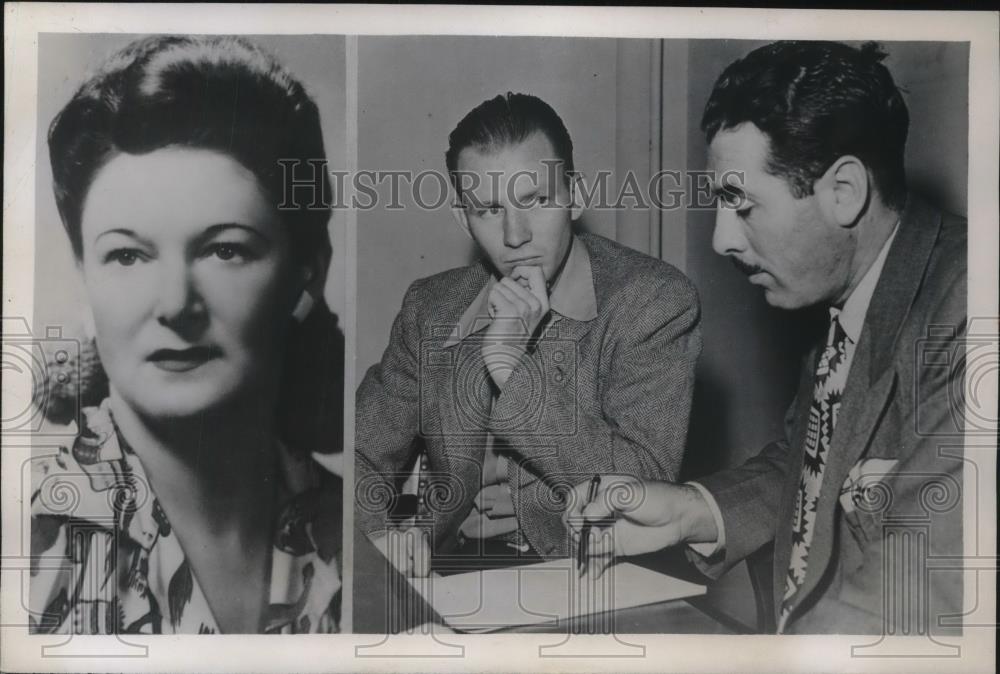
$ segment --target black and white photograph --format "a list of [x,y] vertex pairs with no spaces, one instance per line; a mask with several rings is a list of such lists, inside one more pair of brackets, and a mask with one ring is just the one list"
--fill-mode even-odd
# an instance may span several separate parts
[[656,671],[994,671],[995,665],[997,391],[1000,374],[1000,163],[1000,12],[952,11],[426,5],[10,3],[5,4],[3,360],[0,659],[2,671]]
[[[952,348],[966,322],[967,43],[384,37],[359,42],[359,169],[401,176],[381,183],[377,206],[358,213],[358,371],[371,364],[356,390],[355,525],[415,586],[430,608],[359,573],[354,582],[359,597],[382,588],[388,599],[360,602],[354,625],[401,629],[430,617],[453,629],[641,633],[739,633],[877,634],[962,607],[961,573],[938,572],[926,588],[928,605],[909,603],[907,586],[888,608],[880,588],[885,566],[922,578],[906,550],[886,551],[875,533],[888,522],[922,513],[926,489],[938,490],[939,508],[927,521],[930,553],[947,557],[962,550],[961,455],[936,454],[936,436],[958,433],[945,386],[956,374],[906,371],[931,321],[952,330],[936,348]],[[911,410],[921,405],[931,427],[913,428]],[[879,501],[883,480],[894,495],[891,505]],[[404,103],[410,119],[393,125]],[[394,615],[397,604],[418,614]]]
[[343,306],[345,272],[332,267],[331,209],[318,204],[295,205],[286,190],[285,165],[324,160],[343,148],[343,82],[329,77],[322,63],[343,59],[343,38],[164,35],[141,36],[44,34],[39,39],[39,130],[37,223],[34,334],[65,326],[59,337],[42,342],[52,386],[43,412],[46,423],[71,426],[75,436],[52,452],[39,451],[32,466],[30,614],[32,632],[72,634],[169,634],[338,632],[342,586],[342,482],[343,426],[343,334],[326,296]]

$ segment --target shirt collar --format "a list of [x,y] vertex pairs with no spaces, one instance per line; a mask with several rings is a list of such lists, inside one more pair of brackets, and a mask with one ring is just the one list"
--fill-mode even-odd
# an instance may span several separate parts
[[852,342],[857,344],[864,324],[866,314],[886,260],[888,253],[899,227],[898,220],[890,235],[883,245],[879,253],[857,286],[845,302],[839,316],[840,323],[845,333]]
[[[562,317],[584,322],[592,320],[597,317],[597,307],[590,256],[585,244],[574,234],[565,265],[550,293],[549,301],[551,310]],[[488,326],[490,322],[487,303],[489,294],[498,280],[491,274],[488,281],[467,308],[444,344],[446,348],[457,344],[469,336]]]
[[[166,520],[160,511],[141,462],[118,432],[110,408],[110,399],[104,399],[99,406],[82,408],[82,424],[71,448],[63,447],[57,462],[51,465],[63,475],[86,479],[85,483],[77,482],[77,493],[83,505],[74,512],[75,517],[89,520],[110,530],[116,529],[147,549],[154,544]],[[318,468],[311,458],[293,453],[280,439],[275,439],[278,470],[277,502],[280,509],[318,484]],[[124,504],[111,497],[119,494],[136,500],[134,504]]]

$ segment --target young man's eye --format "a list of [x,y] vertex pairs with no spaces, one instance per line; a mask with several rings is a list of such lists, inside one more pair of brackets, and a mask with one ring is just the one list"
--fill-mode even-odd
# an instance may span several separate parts
[[752,206],[744,206],[746,207],[736,209],[737,216],[744,219],[747,218],[752,210]]
[[103,259],[105,264],[116,263],[122,266],[132,266],[143,258],[142,252],[137,249],[131,248],[117,248],[106,253]]
[[500,214],[503,210],[503,206],[491,206],[487,208],[479,210],[477,213],[480,217],[490,216],[491,217],[495,217]]
[[545,195],[539,195],[535,198],[535,202],[540,206],[545,206],[549,201],[549,197]]

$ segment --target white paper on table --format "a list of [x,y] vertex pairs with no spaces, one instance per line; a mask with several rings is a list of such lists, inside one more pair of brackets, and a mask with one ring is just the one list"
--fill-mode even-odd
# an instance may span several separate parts
[[491,631],[506,627],[531,625],[700,595],[706,592],[705,586],[679,579],[629,563],[621,563],[611,566],[597,579],[589,575],[579,578],[573,558],[566,558],[536,564],[442,576],[434,574],[426,578],[409,578],[410,582],[452,629],[474,632]]

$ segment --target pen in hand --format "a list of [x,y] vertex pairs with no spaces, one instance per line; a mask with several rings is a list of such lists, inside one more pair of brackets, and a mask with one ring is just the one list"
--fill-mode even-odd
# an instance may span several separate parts
[[[590,523],[584,523],[581,532],[579,545],[577,549],[577,562],[578,576],[581,577],[586,574],[587,568],[587,550],[589,546],[589,539],[591,526]],[[584,509],[593,502],[596,497],[601,480],[600,475],[594,475],[589,484],[586,500],[584,504]]]

